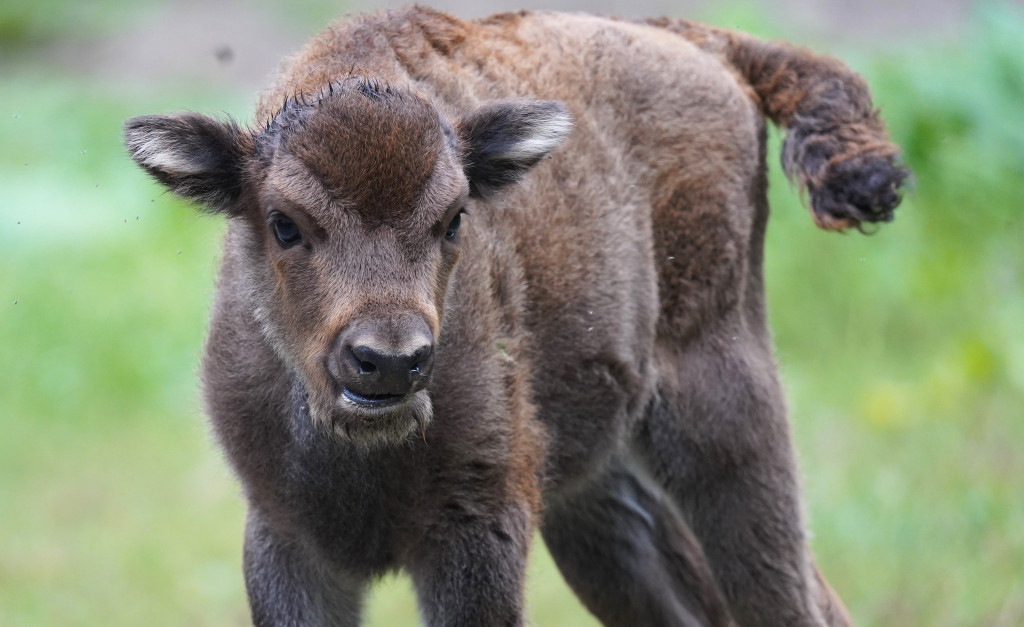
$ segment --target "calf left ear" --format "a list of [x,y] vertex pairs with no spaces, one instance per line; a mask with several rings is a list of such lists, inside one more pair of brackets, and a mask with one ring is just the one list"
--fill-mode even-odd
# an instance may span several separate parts
[[206,206],[211,211],[234,212],[242,189],[242,173],[245,156],[252,151],[252,138],[232,121],[221,122],[196,113],[184,113],[175,115],[134,117],[124,124],[125,145],[132,159],[148,173],[175,194]]
[[464,118],[459,125],[458,133],[465,149],[464,168],[470,187],[470,196],[477,198],[485,198],[502,187],[519,181],[527,171],[563,142],[572,128],[572,119],[564,105],[556,101],[540,101],[508,100],[484,105]]

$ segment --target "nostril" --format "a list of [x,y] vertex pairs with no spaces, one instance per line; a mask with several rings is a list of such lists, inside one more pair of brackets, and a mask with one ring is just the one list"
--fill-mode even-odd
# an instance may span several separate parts
[[356,345],[348,348],[350,356],[352,369],[359,375],[366,376],[374,374],[381,370],[382,366],[379,353],[369,346],[363,345]]
[[411,365],[409,367],[409,372],[415,375],[420,375],[429,369],[433,346],[428,344],[421,347],[414,351],[410,356]]

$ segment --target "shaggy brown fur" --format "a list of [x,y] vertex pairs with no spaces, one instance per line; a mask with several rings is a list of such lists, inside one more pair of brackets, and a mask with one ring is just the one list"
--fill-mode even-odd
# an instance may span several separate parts
[[126,142],[133,159],[168,188],[226,215],[229,225],[203,369],[208,412],[249,501],[244,570],[254,622],[261,625],[356,624],[371,579],[399,567],[412,576],[427,624],[522,625],[523,574],[530,538],[538,526],[565,577],[587,607],[608,625],[844,625],[849,618],[807,553],[795,466],[764,313],[762,250],[767,216],[764,115],[786,129],[785,170],[808,191],[815,221],[834,230],[890,219],[905,175],[861,80],[838,62],[779,44],[675,20],[636,23],[579,15],[522,12],[467,22],[421,7],[348,19],[325,30],[288,63],[261,99],[252,131],[193,114],[137,117],[126,124]]

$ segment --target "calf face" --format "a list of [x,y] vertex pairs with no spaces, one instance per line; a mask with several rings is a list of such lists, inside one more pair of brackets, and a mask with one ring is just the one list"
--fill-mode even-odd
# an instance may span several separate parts
[[446,120],[432,102],[406,89],[355,78],[333,83],[314,97],[294,96],[256,133],[195,114],[138,117],[126,123],[126,144],[134,160],[169,189],[243,223],[249,311],[278,355],[303,384],[313,422],[364,445],[401,441],[432,418],[429,390],[433,357],[444,316],[444,300],[461,246],[460,224],[469,198],[485,199],[494,191],[515,181],[563,140],[572,125],[564,107],[552,101],[500,101],[482,106],[453,121]]

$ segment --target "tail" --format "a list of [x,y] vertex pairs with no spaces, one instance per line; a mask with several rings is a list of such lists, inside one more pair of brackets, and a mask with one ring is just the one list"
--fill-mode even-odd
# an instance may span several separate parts
[[681,35],[699,47],[720,57],[737,70],[752,90],[763,113],[786,132],[782,152],[782,166],[788,177],[807,190],[814,219],[818,226],[826,230],[863,229],[863,223],[890,221],[901,199],[901,187],[909,176],[908,170],[898,162],[899,148],[889,139],[863,79],[837,60],[820,56],[786,44],[761,41],[748,35],[714,28],[679,20],[660,18],[647,23]]

